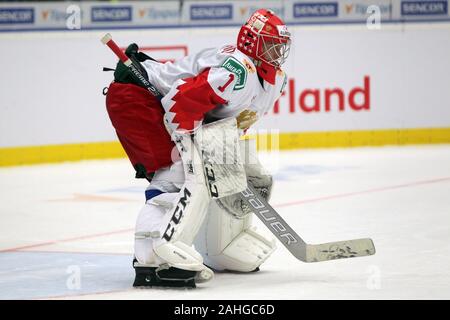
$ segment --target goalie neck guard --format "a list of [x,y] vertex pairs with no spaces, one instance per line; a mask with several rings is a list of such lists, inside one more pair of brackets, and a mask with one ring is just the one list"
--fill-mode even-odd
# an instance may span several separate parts
[[241,28],[237,40],[237,48],[245,54],[253,59],[259,75],[265,80],[272,84],[275,83],[276,72],[281,69],[282,64],[286,61],[290,50],[291,36],[284,22],[270,10],[260,9],[253,14]]

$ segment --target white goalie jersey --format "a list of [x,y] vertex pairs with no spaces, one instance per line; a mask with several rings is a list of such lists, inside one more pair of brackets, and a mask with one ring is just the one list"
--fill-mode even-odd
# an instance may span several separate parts
[[205,116],[215,119],[220,119],[230,117],[237,117],[244,109],[251,113],[255,119],[251,123],[255,121],[267,112],[281,95],[287,80],[284,71],[278,71],[274,85],[258,78],[255,66],[250,58],[233,46],[228,45],[220,48],[205,49],[196,54],[187,56],[174,62],[159,63],[151,60],[146,60],[143,64],[149,76],[150,81],[164,96],[161,102],[166,112],[172,129],[180,129],[193,130]]

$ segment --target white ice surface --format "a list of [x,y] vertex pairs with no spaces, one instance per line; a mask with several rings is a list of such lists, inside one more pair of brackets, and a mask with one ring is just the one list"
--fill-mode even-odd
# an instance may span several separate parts
[[217,273],[213,280],[194,289],[132,289],[133,271],[131,265],[135,219],[144,199],[145,181],[133,179],[132,169],[127,160],[89,161],[74,163],[5,168],[0,168],[0,299],[45,299],[49,298],[104,299],[378,299],[450,299],[450,145],[436,146],[365,148],[284,152],[276,156],[261,155],[266,163],[274,169],[275,185],[271,203],[285,219],[307,242],[317,243],[371,236],[377,249],[376,256],[311,264],[299,262],[281,245],[258,273],[246,274]]

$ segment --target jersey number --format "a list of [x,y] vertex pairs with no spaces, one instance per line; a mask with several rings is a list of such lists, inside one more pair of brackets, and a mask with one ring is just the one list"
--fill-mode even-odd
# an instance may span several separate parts
[[234,79],[234,74],[229,74],[229,79],[223,86],[219,86],[218,89],[220,92],[224,92],[225,90],[230,84]]

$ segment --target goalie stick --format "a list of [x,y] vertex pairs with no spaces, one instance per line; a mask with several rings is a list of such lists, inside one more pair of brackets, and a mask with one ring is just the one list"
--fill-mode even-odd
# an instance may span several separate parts
[[128,67],[131,72],[132,77],[136,80],[146,89],[153,95],[161,100],[162,95],[142,74],[139,70],[134,64],[132,60],[123,52],[113,40],[111,35],[108,33],[101,38],[101,42],[109,47],[121,61],[126,67]]
[[304,262],[318,262],[338,259],[367,256],[375,254],[375,248],[372,240],[368,238],[362,239],[357,239],[342,241],[319,244],[308,244],[295,232],[267,202],[254,190],[252,186],[248,183],[248,188],[240,193],[241,199],[251,208],[254,213],[290,252],[298,259]]

